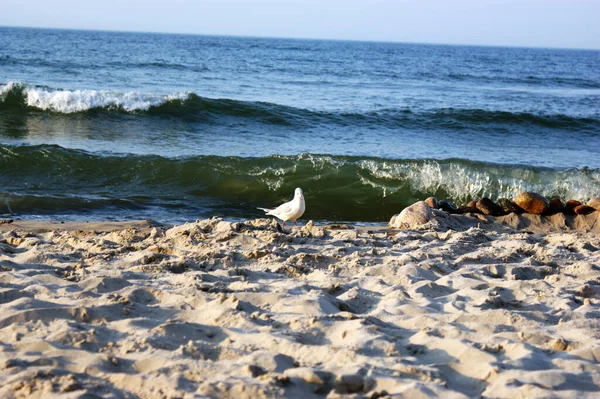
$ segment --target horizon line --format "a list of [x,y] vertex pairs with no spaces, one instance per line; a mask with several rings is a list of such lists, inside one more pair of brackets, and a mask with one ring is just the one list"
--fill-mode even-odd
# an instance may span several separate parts
[[443,42],[419,42],[369,39],[347,39],[333,38],[311,37],[297,37],[258,35],[227,34],[205,33],[173,32],[155,31],[108,29],[82,28],[47,27],[37,26],[0,25],[0,28],[52,30],[78,31],[91,32],[122,33],[168,35],[199,36],[226,37],[237,38],[289,40],[323,41],[344,42],[371,43],[404,44],[415,45],[448,46],[481,47],[500,48],[562,50],[587,51],[600,51],[600,48],[580,47],[560,47],[525,45],[487,44],[441,43]]

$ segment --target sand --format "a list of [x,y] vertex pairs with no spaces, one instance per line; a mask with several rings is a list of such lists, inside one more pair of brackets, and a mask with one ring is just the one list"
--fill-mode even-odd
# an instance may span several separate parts
[[307,225],[282,232],[271,220],[263,219],[233,224],[216,218],[172,227],[143,222],[121,224],[28,222],[0,223],[0,397],[208,398],[349,397],[463,398],[468,397],[511,398],[597,398],[600,394],[600,212],[585,216],[540,217],[511,215],[497,219],[475,215],[450,216],[437,212],[434,220],[421,227],[403,230],[345,225]]

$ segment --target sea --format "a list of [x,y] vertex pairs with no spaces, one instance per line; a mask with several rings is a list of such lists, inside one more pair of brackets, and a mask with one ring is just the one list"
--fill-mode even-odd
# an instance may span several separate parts
[[303,188],[307,205],[304,221],[382,223],[411,203],[432,196],[462,205],[475,198],[511,198],[521,191],[534,191],[553,198],[584,200],[600,195],[600,50],[487,47],[447,45],[212,36],[0,27],[0,216],[36,220],[117,220],[150,219],[171,224],[215,216],[231,220],[254,219],[264,214],[255,207],[272,207],[292,198],[295,187]]

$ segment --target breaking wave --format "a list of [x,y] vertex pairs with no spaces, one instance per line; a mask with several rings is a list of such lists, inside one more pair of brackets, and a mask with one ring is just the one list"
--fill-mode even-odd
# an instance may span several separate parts
[[143,118],[155,116],[180,118],[198,122],[212,121],[217,123],[224,118],[241,118],[251,122],[275,125],[306,127],[318,125],[358,126],[394,129],[398,128],[419,129],[441,128],[459,130],[467,128],[479,128],[483,131],[489,127],[510,129],[517,127],[535,127],[547,129],[555,129],[596,134],[600,131],[600,115],[580,117],[561,114],[542,114],[475,109],[463,109],[443,108],[418,112],[403,108],[390,108],[373,111],[357,112],[332,112],[311,110],[264,102],[206,98],[194,93],[154,94],[105,90],[60,90],[37,86],[33,87],[17,83],[0,84],[0,110],[9,109],[14,113],[42,112],[67,116],[72,114],[89,113],[101,117],[106,113],[121,113],[132,114]]
[[502,197],[512,198],[520,191],[535,191],[547,196],[556,196],[564,200],[571,199],[586,200],[600,192],[600,169],[569,169],[563,170],[517,165],[495,164],[458,159],[437,160],[419,159],[386,159],[307,154],[297,156],[243,157],[199,156],[181,158],[166,158],[158,156],[102,155],[45,145],[41,146],[0,146],[0,208],[7,212],[6,202],[16,214],[64,212],[77,213],[109,208],[117,212],[144,209],[156,209],[156,220],[175,211],[190,218],[218,215],[248,218],[262,216],[254,207],[274,205],[290,198],[295,187],[303,187],[308,205],[307,218],[318,220],[383,221],[409,204],[432,195],[450,200],[459,205],[483,196],[495,199]]

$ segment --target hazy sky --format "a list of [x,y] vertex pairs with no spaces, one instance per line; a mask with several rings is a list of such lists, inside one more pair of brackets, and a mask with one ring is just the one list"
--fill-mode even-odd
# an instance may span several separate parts
[[0,25],[139,31],[282,37],[395,41],[408,42],[587,48],[600,49],[600,0],[0,0]]

